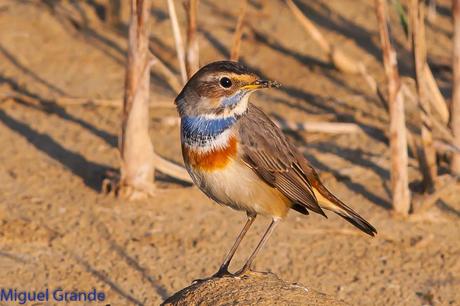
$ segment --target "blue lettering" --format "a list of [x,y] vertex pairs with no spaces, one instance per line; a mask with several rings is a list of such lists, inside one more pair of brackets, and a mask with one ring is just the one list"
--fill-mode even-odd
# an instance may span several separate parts
[[0,293],[0,301],[12,301],[13,299],[13,290],[11,289],[7,289],[1,288]]
[[29,302],[37,301],[41,302],[48,301],[49,294],[47,289],[43,291],[19,291],[16,289],[11,289],[0,288],[0,301],[11,302],[18,302],[21,306]]
[[[66,292],[66,299],[67,301],[67,297],[68,293],[70,295],[69,300],[72,301],[79,301],[80,297],[80,293],[74,292],[69,292],[71,293]],[[84,296],[84,293],[83,294]]]
[[88,301],[97,301],[97,293],[96,289],[93,288],[89,293],[88,291],[87,297]]
[[97,292],[97,297],[98,301],[104,301],[105,299],[105,293],[103,292],[99,292],[98,294]]
[[38,292],[36,296],[36,301],[46,301],[45,296],[46,298],[46,296],[45,292]]
[[19,292],[17,295],[17,300],[19,300],[19,304],[23,305],[24,304],[27,302],[27,293],[25,292]]
[[107,298],[104,292],[99,292],[95,289],[94,288],[90,291],[66,291],[61,288],[58,288],[53,291],[53,299],[56,301],[63,302],[61,301],[67,302],[72,301],[103,301]]
[[63,292],[62,288],[59,288],[53,291],[53,299],[57,301],[63,301],[64,299]]

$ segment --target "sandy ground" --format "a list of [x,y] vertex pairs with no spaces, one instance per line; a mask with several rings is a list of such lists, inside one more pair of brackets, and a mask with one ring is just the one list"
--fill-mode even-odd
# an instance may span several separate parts
[[[85,106],[59,106],[51,102],[62,97],[120,99],[123,93],[124,57],[126,46],[126,9],[119,27],[109,27],[101,21],[104,11],[97,1],[77,2],[54,7],[43,2],[1,0],[0,8],[0,287],[15,287],[26,290],[62,287],[68,290],[98,289],[107,293],[110,305],[156,305],[195,279],[208,276],[215,272],[245,220],[244,214],[215,205],[194,187],[186,186],[158,174],[159,195],[146,201],[128,202],[99,193],[104,172],[119,167],[116,145],[120,108]],[[242,44],[242,60],[265,77],[275,79],[284,85],[283,89],[254,95],[253,102],[272,115],[295,121],[337,121],[358,123],[366,133],[333,136],[300,132],[290,134],[322,176],[327,186],[375,225],[379,233],[373,240],[332,214],[327,220],[315,215],[305,217],[294,212],[281,224],[256,262],[256,269],[274,272],[287,281],[296,281],[356,305],[460,305],[460,201],[456,194],[447,194],[429,211],[406,220],[393,216],[390,210],[389,159],[386,132],[388,124],[385,112],[359,76],[342,75],[331,68],[325,56],[294,19],[282,1],[267,1],[267,10],[259,12],[259,1],[251,1],[249,26]],[[364,0],[302,1],[301,6],[332,42],[352,56],[365,62],[379,81],[384,80],[372,1]],[[201,59],[203,63],[228,57],[238,6],[222,1],[201,0],[199,15]],[[444,64],[450,61],[451,33],[449,0],[442,0],[439,5],[436,22],[430,22],[428,29],[429,59],[444,93],[449,96],[450,69]],[[154,51],[177,73],[178,68],[165,1],[154,1],[152,35]],[[176,116],[173,108],[152,110],[152,137],[157,153],[181,163],[177,126],[161,127],[157,120],[162,116]],[[270,220],[259,217],[238,253],[231,269],[238,269],[255,245]],[[403,75],[410,73],[408,44],[396,22],[394,30]],[[173,100],[175,94],[153,69],[152,100]],[[420,180],[415,159],[410,159],[411,186],[416,190]],[[414,106],[408,104],[408,114],[415,121]],[[183,25],[183,11],[178,2],[177,7]]]

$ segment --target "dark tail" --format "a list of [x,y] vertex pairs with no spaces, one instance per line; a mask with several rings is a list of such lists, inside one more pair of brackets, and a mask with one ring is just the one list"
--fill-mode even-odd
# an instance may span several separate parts
[[355,226],[364,232],[371,236],[376,236],[374,235],[378,232],[377,231],[372,225],[346,205],[342,203],[344,205],[338,209],[333,211]]
[[373,226],[357,213],[349,207],[336,197],[330,192],[321,184],[321,183],[313,187],[322,195],[321,200],[319,199],[319,203],[322,208],[329,210],[334,212],[358,228],[362,231],[371,236],[375,236],[377,230]]

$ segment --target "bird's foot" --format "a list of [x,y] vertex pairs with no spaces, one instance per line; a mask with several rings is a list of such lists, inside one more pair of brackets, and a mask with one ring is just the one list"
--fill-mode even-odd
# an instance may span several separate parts
[[246,278],[250,276],[255,276],[255,277],[263,275],[276,275],[271,272],[267,271],[257,271],[253,270],[251,266],[244,266],[242,269],[237,272],[233,274],[233,277],[242,278]]
[[192,284],[196,284],[215,278],[232,277],[235,275],[231,273],[230,273],[227,268],[221,268],[214,274],[210,277],[202,279],[196,279],[192,281]]
[[247,276],[252,273],[254,272],[251,268],[251,267],[246,265],[232,276],[237,277],[242,277]]
[[233,274],[229,272],[227,268],[221,268],[210,278],[217,278],[228,277],[232,277],[233,275]]

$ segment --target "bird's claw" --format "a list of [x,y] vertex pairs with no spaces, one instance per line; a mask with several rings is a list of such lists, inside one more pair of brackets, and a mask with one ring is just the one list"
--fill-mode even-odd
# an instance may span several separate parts
[[222,268],[218,270],[211,278],[215,278],[230,277],[234,276],[233,274],[228,271],[228,269],[224,268],[223,270]]
[[228,269],[224,268],[221,268],[214,274],[210,277],[202,279],[196,279],[192,281],[192,285],[200,283],[214,278],[232,277],[236,276],[235,275],[229,272]]
[[243,277],[248,275],[249,274],[253,272],[253,271],[250,266],[246,266],[246,264],[244,267],[234,274],[232,275],[235,277]]

